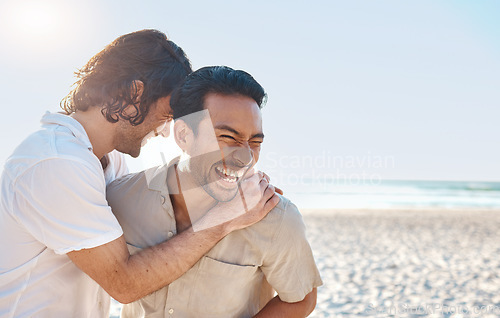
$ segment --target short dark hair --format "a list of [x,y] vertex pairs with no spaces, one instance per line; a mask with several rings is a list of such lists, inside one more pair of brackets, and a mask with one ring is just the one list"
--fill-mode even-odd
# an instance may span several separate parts
[[[170,105],[173,111],[173,118],[175,119],[204,110],[204,101],[207,94],[212,93],[227,95],[241,95],[252,98],[257,104],[261,108],[265,105],[267,98],[264,88],[247,72],[240,70],[235,70],[226,66],[211,66],[204,67],[190,74],[181,85],[173,93],[170,101]],[[191,127],[195,132],[197,127]]]
[[[84,111],[93,106],[103,107],[101,111],[108,121],[115,123],[121,118],[127,120],[133,125],[138,125],[142,123],[150,110],[150,106],[160,98],[170,95],[173,91],[192,70],[190,62],[183,50],[167,38],[165,34],[157,30],[143,30],[131,33],[119,37],[90,59],[87,64],[75,72],[77,79],[74,89],[61,101],[61,108],[69,114],[77,110]],[[144,91],[137,103],[137,88],[135,84],[136,79],[144,82]],[[132,114],[123,112],[130,104],[136,109]]]

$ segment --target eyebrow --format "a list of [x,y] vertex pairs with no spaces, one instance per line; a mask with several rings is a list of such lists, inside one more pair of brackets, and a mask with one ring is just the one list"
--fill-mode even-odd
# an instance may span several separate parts
[[[238,132],[238,131],[231,127],[226,125],[220,125],[213,128],[220,130],[225,130],[230,132],[239,137],[242,137],[241,133]],[[260,138],[264,139],[264,134],[262,133],[258,133],[254,135],[249,139]]]

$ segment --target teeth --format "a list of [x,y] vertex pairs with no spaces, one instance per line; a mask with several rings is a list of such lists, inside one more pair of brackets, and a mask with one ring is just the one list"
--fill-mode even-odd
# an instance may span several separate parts
[[220,167],[216,167],[217,170],[222,173],[228,176],[230,176],[236,179],[237,179],[241,178],[244,172],[243,169],[238,170],[236,171],[228,169],[224,169]]
[[227,170],[228,174],[229,175],[235,178],[238,178],[237,173],[233,171],[229,170]]

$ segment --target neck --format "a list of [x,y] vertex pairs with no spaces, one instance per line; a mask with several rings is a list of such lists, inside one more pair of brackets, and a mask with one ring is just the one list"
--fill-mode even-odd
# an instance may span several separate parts
[[215,206],[217,202],[213,198],[208,195],[202,187],[194,186],[194,182],[190,176],[189,172],[184,172],[178,169],[176,165],[171,165],[168,170],[167,177],[167,184],[169,191],[176,220],[178,233],[190,226],[205,214],[209,210]]
[[114,149],[112,142],[113,138],[113,124],[107,121],[105,117],[101,113],[99,107],[89,107],[88,111],[77,111],[71,114],[70,116],[79,122],[83,126],[92,145],[93,151],[97,158],[101,159],[105,155]]

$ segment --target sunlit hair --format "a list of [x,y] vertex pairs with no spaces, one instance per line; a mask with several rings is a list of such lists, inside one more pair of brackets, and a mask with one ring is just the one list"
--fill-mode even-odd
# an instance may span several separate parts
[[[264,88],[247,72],[240,70],[235,70],[226,66],[211,66],[204,67],[190,74],[181,85],[173,93],[170,101],[170,105],[173,111],[173,118],[175,119],[204,110],[204,100],[208,93],[214,93],[224,95],[241,95],[254,99],[260,109],[265,105],[267,98]],[[190,127],[196,132],[197,127]]]
[[[167,38],[165,34],[156,30],[144,30],[127,34],[119,37],[90,59],[87,64],[75,72],[77,79],[72,90],[60,103],[62,109],[68,114],[78,111],[85,111],[90,107],[102,107],[101,112],[108,121],[115,123],[121,118],[128,121],[133,125],[138,125],[142,123],[150,110],[150,106],[160,98],[170,95],[175,87],[179,85],[192,70],[190,62],[183,50]],[[136,79],[144,82],[144,90],[139,100],[137,94]]]

